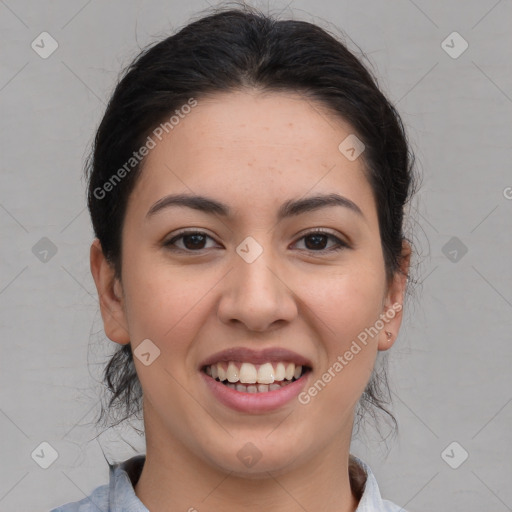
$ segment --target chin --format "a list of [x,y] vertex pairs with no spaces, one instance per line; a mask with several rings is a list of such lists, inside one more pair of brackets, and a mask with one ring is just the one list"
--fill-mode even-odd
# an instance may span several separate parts
[[304,453],[303,448],[299,454],[296,449],[299,443],[292,441],[288,438],[288,446],[284,445],[284,437],[277,437],[271,441],[255,437],[253,442],[244,436],[243,440],[238,441],[235,437],[228,447],[219,447],[220,452],[214,453],[208,453],[207,458],[210,464],[223,472],[232,473],[232,476],[247,479],[268,479],[269,472],[276,475],[289,471],[291,468]]

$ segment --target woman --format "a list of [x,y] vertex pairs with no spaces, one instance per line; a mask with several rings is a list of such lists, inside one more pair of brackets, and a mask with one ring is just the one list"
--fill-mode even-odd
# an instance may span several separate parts
[[413,192],[413,159],[399,115],[380,91],[368,71],[343,44],[315,25],[297,21],[278,21],[249,8],[217,10],[141,53],[117,85],[97,133],[88,169],[88,204],[95,233],[90,258],[106,335],[120,346],[104,373],[112,396],[110,405],[125,404],[127,416],[142,409],[147,453],[111,466],[110,484],[97,488],[88,498],[56,508],[53,512],[124,511],[138,512],[259,510],[345,512],[404,510],[381,497],[370,467],[349,453],[352,431],[361,410],[374,406],[386,411],[376,357],[394,344],[401,324],[412,247],[403,234],[404,208]]

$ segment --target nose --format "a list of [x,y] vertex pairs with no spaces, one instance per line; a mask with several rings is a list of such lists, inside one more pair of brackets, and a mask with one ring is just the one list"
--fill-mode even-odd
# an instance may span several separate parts
[[287,280],[281,267],[272,255],[270,250],[264,250],[260,256],[250,264],[236,254],[234,258],[234,268],[226,277],[222,294],[218,307],[218,317],[223,323],[232,325],[242,323],[248,330],[262,332],[276,328],[292,321],[297,315],[298,310],[291,285]]

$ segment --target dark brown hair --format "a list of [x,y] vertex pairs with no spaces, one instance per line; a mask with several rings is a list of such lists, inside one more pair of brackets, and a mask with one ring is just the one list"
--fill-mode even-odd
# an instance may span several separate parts
[[[105,194],[98,192],[144,143],[155,128],[192,97],[199,101],[206,95],[252,88],[265,91],[297,91],[326,107],[328,111],[348,122],[365,145],[364,158],[366,176],[372,188],[376,202],[382,246],[388,281],[400,270],[402,254],[404,207],[414,192],[413,156],[399,114],[383,94],[365,66],[340,40],[318,26],[304,21],[279,20],[246,5],[235,8],[215,8],[205,16],[189,24],[175,34],[143,50],[128,67],[120,78],[96,134],[92,152],[87,162],[88,204],[95,235],[100,241],[105,255],[120,280],[122,267],[121,234],[128,198],[141,172],[141,164],[136,165]],[[120,347],[114,354],[103,372],[109,400],[100,415],[118,419],[116,424],[142,412],[142,390],[134,366],[131,344]],[[357,421],[369,410],[374,416],[375,408],[385,412],[397,427],[395,419],[386,407],[390,394],[385,367],[375,369],[359,403]]]

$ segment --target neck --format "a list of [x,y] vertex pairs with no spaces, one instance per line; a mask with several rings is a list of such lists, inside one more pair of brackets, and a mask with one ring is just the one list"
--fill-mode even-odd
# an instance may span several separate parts
[[321,510],[325,512],[355,512],[360,494],[357,489],[352,489],[349,474],[349,453],[350,439],[327,446],[302,464],[292,463],[293,469],[275,471],[265,471],[256,476],[247,477],[224,471],[196,455],[168,435],[158,435],[158,428],[146,426],[146,460],[140,477],[135,486],[135,493],[145,506],[153,512],[174,512],[178,510],[193,512],[214,512],[221,510],[228,512],[243,510],[247,512],[260,512],[262,508],[284,512],[303,512],[307,510]]

